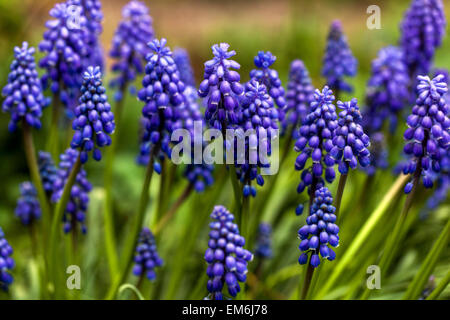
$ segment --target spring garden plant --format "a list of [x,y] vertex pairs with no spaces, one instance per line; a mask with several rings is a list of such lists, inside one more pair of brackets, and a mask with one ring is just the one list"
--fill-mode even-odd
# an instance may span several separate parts
[[[13,134],[21,135],[30,178],[16,186],[20,194],[9,216],[21,223],[21,231],[30,237],[30,252],[14,252],[9,230],[0,226],[0,289],[2,298],[17,298],[23,285],[34,289],[28,298],[57,299],[242,299],[367,299],[373,297],[416,299],[434,299],[448,295],[445,290],[450,279],[449,265],[440,263],[449,255],[450,215],[444,215],[415,270],[399,281],[395,269],[405,261],[404,252],[418,219],[426,219],[447,200],[450,183],[450,101],[448,70],[435,68],[433,60],[445,34],[446,21],[441,0],[413,0],[403,19],[398,44],[381,48],[371,65],[364,99],[353,97],[349,78],[356,76],[358,64],[340,21],[332,21],[324,50],[321,74],[326,81],[315,88],[306,64],[300,59],[291,60],[287,82],[280,77],[276,58],[270,51],[257,51],[248,78],[240,75],[239,50],[224,42],[211,45],[212,58],[204,62],[202,80],[198,83],[188,52],[182,48],[171,49],[171,40],[155,34],[149,9],[143,2],[132,0],[124,6],[110,48],[104,49],[100,43],[103,17],[101,1],[68,0],[53,7],[41,41],[36,46],[42,57],[35,62],[35,47],[27,41],[14,48],[13,57],[2,94],[2,111],[11,119],[7,129]],[[125,216],[120,209],[121,197],[129,197],[116,191],[119,146],[118,139],[127,129],[129,98],[138,99],[142,117],[133,120],[140,125],[133,166],[144,171],[132,178],[141,182],[140,197],[131,201]],[[201,124],[202,133],[215,128],[223,137],[213,139],[224,151],[221,163],[212,163],[195,153],[207,150],[211,141],[196,138],[196,124]],[[180,129],[188,131],[189,141],[188,164],[174,164],[172,150],[184,140],[172,136]],[[66,267],[79,264],[84,288],[73,291],[66,286]],[[373,291],[366,283],[366,270],[371,264],[381,268],[381,289]],[[245,153],[229,153],[239,142],[228,138],[228,129],[244,133]],[[30,254],[30,276],[24,276],[24,267],[15,263],[14,257]],[[43,151],[35,148],[34,138],[38,131],[47,136]],[[86,259],[86,247],[95,245],[102,248],[94,259]],[[70,7],[80,7],[77,26],[71,25]],[[279,156],[279,170],[272,175],[265,175],[273,166],[272,155]],[[282,192],[281,202],[275,210],[269,199]],[[402,160],[394,164],[388,157],[401,152]],[[370,196],[378,200],[375,206],[365,205]],[[110,80],[107,86],[103,74],[107,73]]]

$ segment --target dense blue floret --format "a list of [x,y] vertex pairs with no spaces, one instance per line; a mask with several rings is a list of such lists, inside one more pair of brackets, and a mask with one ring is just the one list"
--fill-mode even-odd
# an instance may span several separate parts
[[272,233],[272,229],[269,223],[260,223],[258,230],[257,240],[256,244],[255,255],[261,258],[271,258],[272,256],[272,239],[271,241]]
[[39,202],[37,198],[37,192],[35,188],[31,182],[24,182],[20,184],[20,196],[17,201],[17,204],[15,210],[15,215],[21,220],[22,224],[26,225],[30,225],[36,220],[40,219],[41,215],[41,210]]
[[45,192],[49,195],[53,192],[53,187],[54,183],[57,178],[58,172],[50,153],[42,151],[39,151],[38,156],[38,162],[39,170],[43,186]]
[[179,71],[181,81],[187,86],[196,87],[194,75],[193,70],[191,64],[190,58],[188,53],[186,49],[180,48],[176,48],[173,53],[173,57]]
[[145,276],[149,280],[155,280],[156,274],[154,269],[163,265],[163,261],[158,254],[155,239],[152,233],[148,228],[144,227],[141,232],[139,236],[138,243],[136,247],[136,251],[135,255],[134,260],[133,274],[138,277]]
[[0,290],[8,291],[9,286],[13,283],[13,277],[10,272],[14,268],[15,264],[14,260],[11,256],[13,253],[13,249],[5,238],[4,232],[0,226]]

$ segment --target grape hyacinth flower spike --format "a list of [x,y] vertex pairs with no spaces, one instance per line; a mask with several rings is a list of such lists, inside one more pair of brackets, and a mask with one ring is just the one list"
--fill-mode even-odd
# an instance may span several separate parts
[[323,60],[322,76],[326,77],[327,84],[337,95],[341,91],[351,92],[354,89],[349,84],[344,81],[343,77],[351,77],[355,76],[357,69],[357,61],[353,55],[348,45],[346,37],[343,33],[341,22],[336,20],[331,25],[327,40],[327,45],[325,54]]
[[138,243],[136,247],[136,251],[134,259],[135,264],[133,268],[133,274],[138,277],[145,275],[146,278],[151,281],[155,280],[156,274],[154,269],[163,265],[163,261],[158,254],[157,250],[156,243],[154,236],[148,228],[144,227],[141,232],[139,236]]
[[256,244],[255,255],[260,258],[264,258],[268,259],[272,257],[272,242],[271,238],[272,234],[272,228],[270,224],[266,223],[260,223],[258,230],[257,242]]
[[186,86],[187,87],[194,87],[196,86],[195,81],[193,70],[191,65],[190,58],[188,53],[186,49],[180,48],[176,48],[173,53],[173,58],[176,64],[180,74],[180,79]]
[[371,142],[369,149],[370,153],[370,164],[366,167],[362,169],[368,174],[366,175],[372,176],[376,173],[377,169],[385,169],[389,167],[388,158],[388,153],[385,138],[382,132],[377,132],[372,134],[370,138]]
[[285,96],[285,91],[283,87],[279,78],[278,72],[274,69],[270,68],[276,60],[276,57],[270,52],[259,51],[257,55],[254,58],[254,64],[258,69],[251,70],[250,75],[250,79],[255,79],[259,82],[265,85],[268,93],[278,108],[279,119],[281,122],[284,118],[284,108],[286,104]]
[[286,115],[284,120],[282,122],[283,131],[286,131],[288,127],[292,127],[292,134],[294,139],[298,139],[298,132],[303,120],[309,112],[310,108],[310,104],[314,98],[314,90],[309,73],[302,61],[297,59],[292,62],[290,68],[288,86],[287,84],[286,102],[285,111]]
[[6,239],[3,231],[0,226],[0,289],[4,291],[8,291],[9,286],[13,283],[13,277],[9,272],[14,268],[15,264],[14,259],[10,256],[14,253],[12,248]]
[[236,61],[229,59],[237,53],[233,50],[228,52],[229,44],[224,43],[212,45],[212,51],[215,57],[205,63],[204,79],[200,84],[198,92],[199,96],[205,99],[206,105],[205,117],[211,127],[224,131],[230,125],[237,123],[237,109],[239,105],[238,97],[243,94],[244,89],[240,82],[240,76],[238,72],[230,69],[238,69],[241,67]]
[[39,170],[42,181],[43,187],[47,195],[50,196],[53,191],[54,182],[57,180],[58,170],[55,165],[50,153],[42,151],[39,151],[38,156],[38,162]]
[[102,86],[102,82],[100,68],[89,66],[83,77],[83,83],[81,90],[80,104],[74,109],[75,117],[72,126],[75,132],[71,142],[72,149],[79,149],[81,162],[84,163],[88,160],[88,153],[92,151],[93,157],[96,161],[100,161],[102,157],[100,149],[111,144],[111,138],[109,135],[113,133],[115,128],[114,115],[107,100],[106,89]]
[[440,164],[441,160],[449,150],[450,146],[450,123],[449,114],[450,106],[445,103],[444,96],[448,90],[447,84],[441,80],[445,78],[441,74],[432,79],[427,76],[417,76],[419,83],[417,87],[418,97],[415,105],[412,110],[412,114],[408,116],[407,121],[408,129],[404,132],[404,137],[407,143],[404,147],[405,154],[410,158],[404,169],[405,174],[414,174],[413,181],[409,182],[405,187],[405,193],[410,193],[421,176],[423,184],[426,188],[431,188],[433,184],[431,173],[437,174],[441,171]]
[[10,72],[8,76],[8,81],[1,92],[4,99],[1,111],[11,113],[11,119],[8,128],[11,132],[15,130],[20,122],[24,122],[29,126],[37,129],[41,129],[41,122],[42,110],[48,105],[49,100],[43,96],[43,91],[36,67],[34,56],[35,50],[33,47],[29,47],[27,42],[23,42],[22,47],[14,47],[14,59],[10,67]]
[[31,182],[25,182],[20,184],[20,196],[17,201],[17,204],[15,210],[15,214],[20,220],[23,225],[31,225],[35,221],[40,219],[41,215],[41,210],[39,202],[37,198],[37,192],[35,188]]
[[[113,98],[117,101],[121,101],[128,85],[132,84],[137,76],[144,72],[146,55],[151,51],[147,44],[153,40],[154,35],[152,19],[149,14],[149,10],[143,2],[133,0],[123,7],[122,14],[122,19],[114,35],[112,42],[112,47],[109,53],[110,57],[113,59],[112,70],[117,75],[110,83],[111,88],[117,89]],[[132,85],[130,91],[135,91]]]
[[205,260],[208,264],[206,272],[209,278],[207,285],[207,289],[210,293],[207,298],[213,300],[223,300],[224,296],[222,292],[226,283],[229,294],[234,298],[240,290],[239,282],[246,282],[247,267],[247,263],[253,259],[252,253],[242,247],[245,245],[245,239],[239,233],[238,227],[233,221],[235,216],[222,206],[215,206],[211,215],[212,221],[210,225],[208,248],[205,253]]
[[313,268],[317,268],[321,262],[321,258],[331,261],[335,259],[336,255],[332,248],[339,246],[339,235],[338,237],[339,228],[335,223],[336,219],[335,210],[331,193],[325,186],[316,191],[310,214],[306,219],[307,224],[298,230],[298,235],[301,240],[299,248],[302,252],[298,260],[299,264],[303,265],[308,262],[308,256],[310,253],[310,264]]

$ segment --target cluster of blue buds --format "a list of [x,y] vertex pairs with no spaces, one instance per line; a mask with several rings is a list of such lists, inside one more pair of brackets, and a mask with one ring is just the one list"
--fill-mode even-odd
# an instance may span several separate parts
[[236,61],[229,59],[237,53],[233,50],[228,52],[229,44],[225,43],[220,43],[220,45],[216,44],[212,46],[212,50],[214,58],[205,62],[204,79],[200,84],[198,93],[201,98],[205,98],[206,104],[205,118],[209,122],[210,126],[220,130],[225,130],[229,125],[237,124],[237,112],[239,105],[238,97],[243,94],[244,89],[240,82],[240,76],[238,72],[230,69],[238,69],[241,67]]
[[298,235],[301,240],[299,248],[302,252],[298,260],[299,264],[303,265],[308,262],[308,254],[311,253],[310,265],[315,268],[319,266],[320,262],[320,256],[324,259],[331,261],[335,259],[336,255],[331,247],[337,247],[339,244],[339,235],[338,237],[339,228],[335,223],[336,219],[335,208],[332,204],[333,200],[331,193],[327,188],[323,187],[316,191],[310,214],[306,219],[307,224],[298,230]]
[[50,153],[42,151],[39,151],[38,156],[38,163],[40,175],[42,181],[43,187],[45,192],[50,196],[53,191],[53,185],[57,178],[58,174],[58,170],[55,165]]
[[[412,114],[408,116],[407,121],[408,129],[404,132],[404,137],[407,143],[404,147],[404,152],[410,159],[404,167],[403,170],[405,174],[412,173],[420,173],[423,179],[423,185],[427,188],[431,188],[433,184],[432,174],[441,172],[440,160],[449,152],[450,144],[450,123],[449,114],[450,106],[446,105],[444,97],[448,90],[447,85],[443,80],[444,76],[440,74],[431,80],[428,76],[418,76],[419,83],[417,86],[418,97],[415,105],[412,110]],[[410,182],[405,187],[405,193],[409,193],[412,189],[414,183]]]
[[8,291],[9,285],[11,285],[13,281],[13,277],[9,272],[14,268],[15,264],[14,259],[10,256],[13,254],[13,250],[6,239],[3,231],[0,226],[0,289],[4,291]]
[[163,261],[158,254],[157,249],[156,242],[153,234],[148,228],[144,227],[141,231],[136,248],[136,253],[134,259],[135,264],[133,268],[133,275],[140,277],[145,274],[146,278],[151,281],[156,278],[155,268],[163,265]]
[[[87,179],[87,175],[84,169],[82,167],[76,177],[75,183],[72,187],[69,200],[66,207],[63,218],[64,228],[64,233],[74,232],[78,222],[79,223],[83,234],[86,233],[85,217],[89,202],[89,198],[88,194],[91,190],[92,186]],[[60,155],[60,160],[58,172],[58,177],[54,184],[54,191],[50,200],[55,203],[61,198],[65,185],[74,165],[77,160],[79,153],[77,150],[68,148],[64,153]]]
[[19,185],[20,191],[20,196],[17,201],[17,204],[15,210],[15,214],[21,221],[23,225],[30,225],[36,220],[40,219],[41,215],[41,210],[39,202],[37,198],[37,192],[35,188],[31,182],[24,182]]
[[359,108],[357,104],[357,99],[353,98],[351,101],[345,102],[338,101],[338,107],[343,110],[339,113],[338,125],[333,135],[333,147],[330,152],[331,157],[335,160],[338,165],[338,169],[341,174],[347,174],[350,168],[354,170],[357,166],[358,162],[363,168],[370,164],[370,153],[368,149],[370,145],[370,138],[364,133],[363,128],[360,123],[362,119]]
[[[301,152],[298,156],[295,163],[295,169],[301,171],[301,181],[298,186],[297,190],[300,194],[306,187],[313,186],[312,192],[323,186],[324,182],[322,176],[325,170],[325,180],[330,183],[335,179],[335,172],[333,168],[335,161],[329,153],[333,147],[333,134],[338,125],[336,112],[336,108],[333,102],[335,98],[332,91],[326,86],[321,91],[316,89],[310,112],[305,118],[299,132],[299,137],[295,144],[294,151]],[[312,161],[312,166],[304,170],[306,163],[310,157]]]
[[252,253],[242,247],[245,245],[245,239],[239,233],[238,227],[233,221],[235,216],[222,206],[215,206],[211,216],[213,220],[210,225],[208,248],[205,253],[205,259],[208,264],[206,272],[209,278],[207,284],[207,288],[210,293],[209,299],[214,300],[223,300],[223,295],[222,291],[226,283],[229,293],[234,298],[240,290],[239,282],[246,282],[247,263],[253,259]]
[[369,148],[370,154],[370,164],[362,169],[370,176],[374,175],[378,169],[385,169],[389,167],[388,158],[388,153],[385,138],[382,132],[376,132],[371,135],[370,140],[371,138],[371,143]]
[[39,61],[39,66],[47,71],[41,79],[45,89],[49,85],[52,92],[57,95],[63,104],[70,109],[78,94],[78,91],[82,82],[82,75],[86,57],[88,56],[89,48],[87,44],[86,16],[80,14],[77,19],[73,19],[73,12],[68,4],[63,3],[57,4],[50,10],[50,14],[54,19],[47,21],[45,25],[48,30],[44,31],[43,39],[39,45],[39,50],[47,54]]
[[[153,40],[154,35],[152,18],[150,17],[148,9],[144,3],[140,1],[131,1],[122,9],[122,19],[114,35],[112,42],[112,47],[109,53],[110,57],[114,60],[111,70],[119,75],[110,82],[111,87],[117,89],[114,100],[119,101],[123,99],[123,95],[127,85],[131,84],[136,78],[136,76],[142,74],[144,70],[146,56],[150,52],[147,43]],[[131,92],[134,92],[134,87],[130,86]]]
[[294,139],[298,139],[298,130],[303,120],[309,112],[310,108],[310,104],[314,98],[314,90],[308,70],[302,61],[297,59],[291,63],[289,75],[289,81],[287,87],[286,99],[287,101],[285,109],[286,116],[282,123],[283,132],[290,126],[294,127],[292,133]]
[[109,135],[113,133],[115,128],[114,115],[107,100],[106,90],[102,84],[100,68],[89,66],[83,77],[83,83],[81,90],[80,104],[74,110],[75,118],[71,127],[75,130],[71,143],[71,147],[75,149],[80,149],[80,157],[82,164],[88,160],[88,153],[92,151],[94,160],[100,161],[102,156],[99,148],[110,145],[112,141]]
[[323,61],[322,75],[326,78],[327,84],[333,91],[337,92],[342,91],[350,92],[354,89],[342,79],[346,76],[351,77],[355,76],[357,69],[357,61],[353,55],[348,45],[346,37],[343,33],[340,21],[337,20],[332,22],[327,41],[327,45],[325,54]]
[[262,186],[265,183],[263,177],[258,169],[263,170],[268,170],[270,166],[269,156],[271,152],[271,139],[276,138],[278,126],[277,122],[278,118],[278,111],[274,106],[273,100],[267,92],[265,85],[253,79],[245,84],[245,94],[241,100],[241,108],[239,116],[239,127],[244,132],[251,130],[250,135],[246,141],[246,148],[243,150],[244,154],[240,154],[236,147],[237,152],[236,171],[240,180],[243,184],[243,195],[246,197],[250,195],[256,196],[256,189],[251,186],[251,181],[256,179],[258,185]]
[[421,74],[429,74],[434,54],[437,47],[441,45],[445,30],[446,23],[443,5],[441,0],[413,0],[411,6],[407,11],[401,24],[401,45],[405,54],[405,61],[408,67],[410,76],[415,76]]
[[410,80],[407,67],[404,61],[404,54],[402,50],[396,47],[390,46],[381,49],[378,53],[378,57],[372,62],[372,75],[368,82],[366,96],[367,110],[364,116],[364,126],[370,133],[380,131],[382,128],[385,120],[389,119],[391,133],[395,132],[398,120],[404,107],[410,100],[409,84]]
[[250,75],[250,79],[255,79],[266,86],[268,93],[272,98],[274,102],[278,108],[279,118],[281,122],[284,118],[284,108],[286,104],[285,96],[285,91],[282,85],[277,71],[270,68],[275,61],[276,61],[276,57],[270,52],[259,51],[257,55],[254,58],[254,64],[258,69],[251,70]]
[[163,38],[160,40],[155,39],[148,44],[152,52],[148,54],[147,59],[148,62],[145,69],[146,74],[142,81],[143,88],[138,93],[138,97],[145,105],[142,110],[145,126],[141,144],[141,155],[150,154],[150,150],[155,147],[156,157],[162,150],[169,158],[171,153],[170,144],[170,138],[173,131],[179,126],[178,115],[178,108],[184,101],[184,95],[185,85],[180,79],[179,73],[176,65],[173,59],[171,50],[166,46],[167,40]]
[[271,258],[272,256],[272,242],[271,238],[272,234],[272,227],[267,223],[260,223],[258,230],[257,241],[256,245],[255,254],[257,257],[264,258]]
[[186,50],[182,48],[176,48],[173,53],[173,58],[176,64],[180,74],[180,78],[183,83],[187,86],[196,87],[194,75],[190,60],[189,54],[188,54],[187,50]]
[[41,128],[41,123],[42,109],[48,105],[49,100],[43,96],[43,92],[38,74],[34,57],[35,50],[33,47],[29,47],[27,42],[23,42],[22,47],[14,47],[14,59],[10,67],[10,72],[8,76],[8,82],[2,90],[2,95],[5,99],[2,106],[2,111],[7,112],[11,114],[11,119],[9,125],[9,131],[14,131],[22,120],[28,124],[28,125],[37,129]]

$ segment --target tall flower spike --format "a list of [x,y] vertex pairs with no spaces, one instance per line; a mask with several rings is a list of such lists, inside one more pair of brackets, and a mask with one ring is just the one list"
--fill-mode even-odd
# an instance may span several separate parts
[[[305,118],[299,132],[299,137],[295,144],[294,151],[301,152],[298,156],[295,163],[295,169],[302,171],[300,184],[298,186],[297,190],[300,194],[307,187],[312,186],[316,189],[320,188],[324,183],[322,176],[325,170],[325,180],[330,183],[335,179],[335,173],[333,167],[335,163],[334,159],[329,154],[333,146],[332,140],[334,132],[337,126],[337,118],[335,105],[333,104],[334,98],[333,93],[326,85],[322,91],[316,89],[310,112]],[[304,169],[307,161],[310,157],[312,160],[312,167]],[[313,196],[315,190],[311,190],[309,195]]]
[[435,51],[441,44],[445,32],[446,22],[443,5],[441,0],[412,0],[411,5],[407,11],[401,24],[401,38],[400,42],[405,54],[405,60],[408,67],[410,76],[415,76],[421,74],[429,74]]
[[8,76],[8,82],[2,90],[2,95],[5,99],[2,106],[2,111],[7,112],[11,114],[11,119],[9,125],[9,131],[14,131],[20,122],[24,121],[30,126],[39,129],[41,126],[42,109],[48,105],[49,100],[43,96],[43,92],[38,74],[34,57],[35,50],[33,47],[29,47],[27,42],[23,42],[22,47],[14,47],[14,54],[15,58],[11,64],[10,68],[10,72]]
[[326,51],[323,61],[322,75],[326,78],[328,86],[335,92],[343,91],[350,92],[354,89],[342,79],[347,76],[351,77],[355,76],[357,69],[357,61],[353,55],[348,45],[346,37],[343,33],[340,21],[335,20],[332,24],[328,35]]
[[338,101],[338,107],[343,110],[339,113],[338,125],[333,135],[333,147],[330,152],[331,157],[335,160],[338,165],[338,169],[341,174],[347,174],[350,169],[356,169],[358,162],[363,167],[367,167],[370,163],[370,153],[368,149],[370,145],[370,138],[364,133],[363,128],[360,123],[362,119],[357,103],[357,99],[353,98],[351,101],[345,102]]
[[363,124],[370,134],[381,130],[385,120],[389,120],[390,124],[390,130],[393,134],[397,126],[397,123],[403,109],[410,99],[410,94],[408,86],[410,81],[407,68],[404,62],[404,56],[403,51],[396,47],[390,46],[381,49],[378,53],[378,57],[372,62],[372,74],[367,86],[366,97],[367,109],[365,112]]
[[315,268],[319,266],[321,257],[330,261],[334,260],[336,255],[332,248],[339,246],[339,235],[338,237],[339,228],[335,223],[336,219],[335,208],[332,204],[333,200],[331,193],[327,188],[323,187],[316,191],[310,214],[306,219],[307,224],[298,230],[298,235],[301,240],[299,248],[302,253],[297,261],[302,265],[308,263],[308,254],[311,254],[310,262],[311,266]]
[[190,86],[194,87],[196,86],[195,81],[193,70],[192,68],[190,59],[189,54],[186,49],[180,48],[176,48],[173,53],[173,58],[176,64],[180,74],[180,78],[186,86]]
[[314,98],[314,89],[307,69],[302,61],[297,59],[291,63],[289,75],[289,81],[287,87],[286,99],[287,101],[285,109],[286,116],[282,123],[283,131],[286,131],[288,127],[293,126],[293,138],[298,139],[298,130],[303,120],[309,112],[310,108],[310,104]]
[[145,69],[146,74],[142,81],[143,88],[138,93],[138,97],[145,105],[142,110],[142,114],[145,119],[144,122],[145,127],[141,143],[141,156],[150,153],[151,148],[157,148],[157,155],[161,151],[169,158],[171,153],[170,142],[170,138],[173,131],[179,126],[177,109],[184,101],[184,95],[185,85],[180,79],[178,70],[169,47],[166,47],[167,40],[163,38],[160,40],[155,39],[148,44],[152,52],[148,54],[147,59],[148,62]]
[[233,50],[228,52],[229,44],[225,43],[220,43],[220,45],[216,44],[212,46],[212,51],[214,55],[214,59],[205,62],[204,79],[200,84],[198,93],[201,98],[205,98],[206,106],[205,117],[211,127],[221,130],[225,130],[227,126],[237,123],[237,109],[239,106],[238,97],[244,92],[244,88],[240,83],[240,76],[238,72],[230,69],[238,69],[241,67],[236,61],[229,59],[237,53]]
[[272,227],[267,223],[261,223],[258,229],[257,242],[255,251],[255,255],[258,257],[267,259],[272,257],[272,242],[271,238],[272,234]]
[[65,3],[61,4],[56,4],[54,8],[50,10],[50,14],[53,19],[46,22],[47,29],[44,33],[43,38],[39,45],[39,50],[46,55],[39,61],[39,66],[46,70],[41,80],[45,87],[50,86],[52,92],[57,95],[63,104],[70,109],[75,101],[82,82],[82,76],[85,59],[88,55],[89,48],[86,43],[87,38],[86,19],[85,15],[80,15],[76,22],[73,21],[73,11],[70,10],[68,4]]
[[270,52],[259,51],[257,55],[254,58],[254,64],[258,69],[251,70],[250,74],[250,78],[255,79],[266,86],[268,93],[272,98],[278,109],[280,121],[284,120],[284,108],[286,104],[286,101],[284,97],[285,91],[283,87],[279,78],[278,73],[275,69],[271,69],[272,64],[276,61],[276,57]]
[[[63,228],[65,233],[75,232],[78,223],[80,224],[81,232],[86,234],[85,216],[88,208],[89,200],[88,194],[91,190],[92,186],[87,179],[86,171],[82,168],[81,168],[72,187],[69,200],[66,207],[63,218],[64,227]],[[61,198],[64,187],[75,163],[78,157],[79,151],[72,149],[67,149],[64,153],[60,155],[60,160],[58,172],[58,177],[54,184],[54,191],[51,198],[52,202],[56,203]]]
[[38,156],[38,162],[39,170],[42,181],[43,187],[48,196],[53,192],[53,186],[56,179],[57,179],[58,171],[49,152],[39,151]]
[[217,300],[223,300],[223,289],[226,283],[228,289],[228,293],[234,298],[240,290],[239,282],[246,282],[247,267],[247,263],[253,259],[252,253],[242,247],[245,245],[245,239],[239,233],[238,226],[233,222],[234,216],[224,206],[215,206],[211,215],[212,221],[210,225],[208,248],[205,253],[205,259],[208,264],[206,272],[209,278],[207,284],[207,288],[210,294],[206,299]]
[[163,265],[163,261],[158,254],[155,239],[152,233],[148,228],[144,227],[141,232],[139,236],[138,243],[136,247],[136,253],[134,259],[135,263],[133,269],[133,274],[139,277],[145,274],[146,278],[151,281],[156,279],[156,274],[154,269]]
[[370,177],[375,174],[377,169],[385,169],[389,167],[388,160],[388,153],[385,138],[382,132],[376,132],[371,135],[371,144],[369,148],[370,154],[370,164],[363,169]]
[[35,220],[39,220],[41,216],[41,210],[39,202],[37,198],[37,192],[35,188],[31,182],[24,182],[20,184],[20,196],[17,201],[17,204],[15,210],[15,214],[21,221],[23,225],[28,225],[32,224]]
[[[450,123],[449,114],[450,106],[445,104],[444,96],[448,90],[446,83],[442,81],[445,76],[439,75],[431,80],[428,76],[417,76],[419,83],[417,86],[418,97],[415,105],[412,110],[412,114],[408,116],[407,121],[408,129],[404,132],[404,137],[407,143],[404,147],[405,154],[410,158],[404,169],[404,173],[416,173],[416,170],[420,170],[424,186],[430,189],[433,185],[431,172],[438,173],[441,171],[440,162],[450,148]],[[409,193],[412,190],[413,182],[409,182],[405,187],[405,193]]]
[[4,232],[0,226],[0,290],[8,291],[9,286],[13,283],[13,276],[9,273],[14,268],[15,264],[14,260],[11,256],[13,253],[13,249],[5,238]]
[[75,118],[71,127],[75,130],[71,143],[71,147],[75,149],[80,149],[81,155],[81,162],[84,163],[88,160],[88,153],[92,151],[94,160],[100,161],[102,156],[99,148],[111,145],[111,138],[109,135],[113,133],[115,128],[114,115],[108,102],[105,88],[102,86],[102,82],[100,68],[90,66],[83,76],[83,83],[81,90],[80,104],[74,109]]
[[239,127],[244,133],[251,129],[250,135],[246,141],[246,146],[243,154],[236,154],[237,159],[236,163],[236,171],[240,180],[244,184],[243,195],[246,197],[250,195],[256,196],[256,189],[251,186],[251,181],[256,180],[257,184],[261,186],[264,184],[264,179],[261,174],[261,170],[266,170],[271,167],[267,156],[271,153],[271,139],[276,138],[278,126],[277,124],[278,116],[278,112],[274,105],[273,100],[267,92],[265,85],[253,79],[245,85],[245,94],[241,100],[241,108],[239,118]]
[[[147,43],[153,40],[154,35],[152,18],[150,17],[148,9],[144,3],[140,1],[131,1],[122,9],[122,20],[119,24],[112,41],[112,47],[109,53],[110,57],[114,60],[112,67],[112,71],[118,75],[110,82],[110,86],[116,90],[115,96],[115,100],[119,101],[123,99],[122,95],[127,85],[132,84],[138,75],[142,74],[144,70],[146,56],[150,51]],[[131,92],[134,92],[134,87],[130,86]]]

